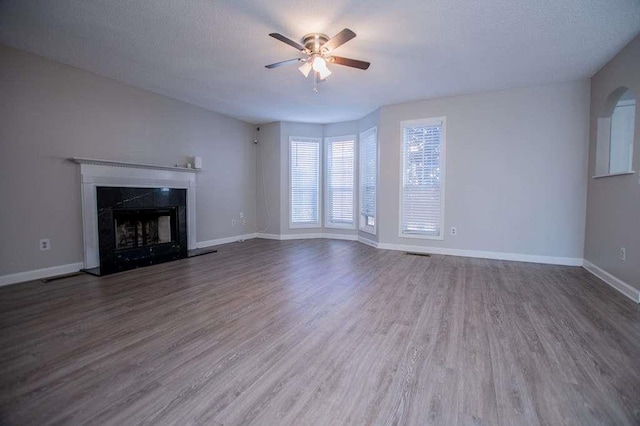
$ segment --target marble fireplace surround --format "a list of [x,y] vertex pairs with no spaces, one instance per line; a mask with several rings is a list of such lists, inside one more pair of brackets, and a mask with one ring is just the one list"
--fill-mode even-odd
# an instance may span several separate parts
[[80,165],[81,179],[81,193],[83,228],[84,258],[84,269],[96,268],[100,266],[99,256],[98,221],[96,186],[152,188],[163,188],[186,189],[187,197],[187,243],[189,251],[196,248],[196,175],[201,169],[194,169],[146,164],[82,158],[75,157],[70,159]]

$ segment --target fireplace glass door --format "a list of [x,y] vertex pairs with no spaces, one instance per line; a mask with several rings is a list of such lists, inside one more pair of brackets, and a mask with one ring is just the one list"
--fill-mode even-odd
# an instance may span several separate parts
[[172,243],[176,241],[176,215],[175,208],[167,208],[165,209],[118,209],[113,211],[116,250],[124,250],[156,245],[163,244]]

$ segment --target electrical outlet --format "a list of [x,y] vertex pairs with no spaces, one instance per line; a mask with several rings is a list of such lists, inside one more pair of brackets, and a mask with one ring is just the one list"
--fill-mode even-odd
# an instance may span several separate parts
[[244,213],[242,212],[241,211],[239,216],[241,219],[244,218]]
[[231,222],[232,227],[235,227],[237,222],[235,219],[232,219]]
[[247,224],[247,220],[245,219],[243,219],[242,223],[245,227]]
[[50,250],[51,246],[50,241],[50,239],[43,239],[39,240],[39,246],[41,251]]
[[625,261],[626,261],[626,248],[622,247],[620,249],[620,260]]
[[455,227],[451,227],[450,231],[451,235],[457,235],[457,228]]

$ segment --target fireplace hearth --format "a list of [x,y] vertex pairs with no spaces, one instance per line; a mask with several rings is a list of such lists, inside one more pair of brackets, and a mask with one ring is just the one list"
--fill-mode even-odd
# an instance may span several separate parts
[[156,188],[96,187],[97,202],[100,268],[91,272],[104,275],[187,257],[186,196],[186,189]]

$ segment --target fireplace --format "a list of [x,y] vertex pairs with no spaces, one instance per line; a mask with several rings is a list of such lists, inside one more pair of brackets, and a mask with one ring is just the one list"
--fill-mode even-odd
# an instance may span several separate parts
[[104,275],[149,265],[187,257],[186,204],[186,189],[158,188],[96,187],[98,214],[99,256],[100,262],[99,274]]
[[[100,275],[186,256],[186,250],[197,250],[196,235],[196,199],[197,175],[202,171],[198,169],[109,160],[74,157],[70,160],[80,165],[84,264],[84,271]],[[139,225],[130,215],[135,211],[142,215]],[[116,236],[119,225],[123,225],[125,235]],[[167,234],[167,220],[171,231],[169,242]],[[151,210],[160,210],[150,215]]]

